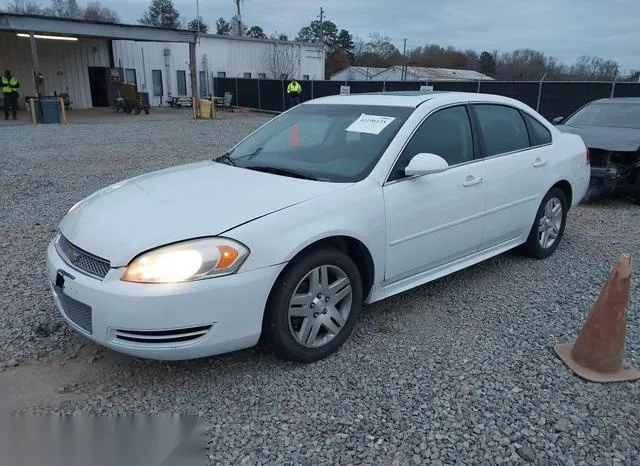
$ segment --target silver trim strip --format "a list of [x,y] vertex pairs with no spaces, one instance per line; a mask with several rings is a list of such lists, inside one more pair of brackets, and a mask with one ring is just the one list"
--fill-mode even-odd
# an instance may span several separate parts
[[[103,281],[105,277],[93,273],[87,270],[80,268],[74,264],[70,262],[66,254],[61,249],[59,245],[62,235],[59,233],[54,244],[56,251],[65,264],[66,264],[73,269],[82,274],[98,280]],[[110,262],[106,260],[85,251],[77,247],[67,239],[65,239],[71,246],[95,260],[103,263],[109,267],[109,272],[112,268]]]

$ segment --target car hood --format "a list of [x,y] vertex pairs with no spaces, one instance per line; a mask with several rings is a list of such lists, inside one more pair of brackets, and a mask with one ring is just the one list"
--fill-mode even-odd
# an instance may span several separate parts
[[70,242],[90,253],[109,260],[114,267],[123,266],[140,253],[159,246],[191,238],[221,234],[239,225],[318,196],[342,189],[348,185],[299,179],[258,172],[209,161],[205,161],[171,168],[136,177],[104,188],[76,204],[61,222],[60,231]]
[[575,134],[581,136],[584,142],[587,147],[620,152],[628,151],[632,152],[640,149],[640,129],[631,128],[615,127],[574,126],[560,125],[556,127],[563,132]]

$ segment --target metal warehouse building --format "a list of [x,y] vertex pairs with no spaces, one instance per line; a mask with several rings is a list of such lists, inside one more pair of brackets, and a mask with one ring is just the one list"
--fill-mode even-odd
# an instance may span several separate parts
[[371,80],[382,81],[396,81],[405,80],[422,81],[426,80],[430,82],[437,81],[454,81],[458,80],[465,81],[486,81],[493,80],[493,78],[473,70],[468,70],[441,68],[432,68],[413,66],[407,66],[403,72],[403,67],[397,65],[389,68],[375,75]]
[[295,77],[299,79],[324,79],[324,54],[322,46],[270,40],[261,40],[209,35],[196,36],[192,31],[165,29],[145,26],[116,24],[2,13],[0,17],[0,70],[10,69],[21,82],[19,106],[24,107],[26,97],[38,95],[33,71],[41,73],[43,80],[39,90],[41,95],[68,94],[75,108],[108,107],[114,99],[114,83],[129,82],[137,84],[139,91],[148,92],[151,106],[163,105],[171,96],[191,95],[191,69],[195,70],[195,85],[199,96],[214,95],[213,82],[214,77],[269,78]]
[[[200,35],[196,47],[198,95],[202,97],[214,94],[213,79],[219,77],[257,79],[282,79],[284,74],[288,78],[294,77],[301,80],[324,80],[325,54],[321,45],[212,35]],[[174,43],[166,44],[115,40],[113,44],[113,55],[116,66],[124,69],[125,80],[137,84],[141,91],[149,92],[151,105],[161,105],[171,95],[191,95],[189,84],[189,52],[187,44]]]

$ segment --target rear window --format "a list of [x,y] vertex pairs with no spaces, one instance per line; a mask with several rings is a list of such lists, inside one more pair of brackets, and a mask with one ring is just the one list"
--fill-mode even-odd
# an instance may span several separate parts
[[564,124],[572,126],[605,126],[635,128],[640,128],[640,103],[606,102],[589,104],[581,109],[568,119]]
[[552,143],[552,139],[550,131],[541,123],[537,120],[524,112],[524,116],[528,126],[529,130],[529,135],[531,146],[538,146]]

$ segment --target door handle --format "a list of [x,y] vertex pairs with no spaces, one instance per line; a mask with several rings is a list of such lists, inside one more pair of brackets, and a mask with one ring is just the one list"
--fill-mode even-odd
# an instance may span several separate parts
[[465,182],[463,183],[463,187],[469,187],[478,184],[482,182],[482,177],[477,177],[477,178],[470,175],[470,176],[467,177]]
[[534,167],[540,167],[545,165],[548,163],[547,160],[543,160],[539,158],[537,158],[534,163],[533,166]]

